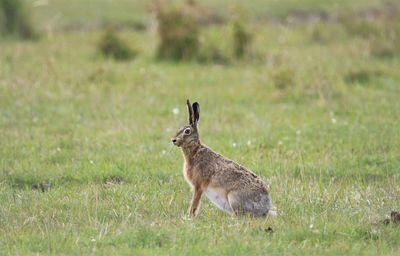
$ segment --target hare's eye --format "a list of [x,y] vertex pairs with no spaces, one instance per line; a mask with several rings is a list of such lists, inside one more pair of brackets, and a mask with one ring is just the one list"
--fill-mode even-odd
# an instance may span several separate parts
[[187,135],[189,135],[191,132],[190,128],[188,128],[184,130],[184,133]]

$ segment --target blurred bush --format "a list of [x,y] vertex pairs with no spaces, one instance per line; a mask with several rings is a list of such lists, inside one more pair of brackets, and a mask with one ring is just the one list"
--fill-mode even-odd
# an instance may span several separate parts
[[370,48],[370,52],[374,57],[383,58],[391,58],[400,55],[400,18],[396,21],[385,22],[382,26],[382,31],[380,35],[375,37],[370,38],[369,42]]
[[273,70],[270,75],[274,85],[278,90],[282,90],[282,91],[286,90],[295,86],[295,72],[290,68],[285,66],[281,66]]
[[227,64],[229,64],[230,61],[217,46],[210,44],[204,44],[200,49],[197,58],[198,61],[202,63]]
[[352,84],[365,84],[371,81],[372,78],[378,77],[384,75],[384,73],[380,70],[364,68],[361,68],[361,69],[349,71],[344,77],[344,81],[347,83]]
[[9,36],[16,37],[24,39],[33,39],[37,38],[38,34],[36,30],[34,29],[32,19],[31,10],[25,2],[21,0],[0,0],[0,36]]
[[392,58],[400,54],[400,37],[395,37],[397,38],[374,38],[370,40],[370,52],[372,56],[379,58]]
[[[157,57],[161,59],[165,59],[177,61],[184,61],[193,60],[205,63],[211,63],[226,64],[230,62],[229,52],[225,52],[221,50],[221,41],[216,44],[211,44],[205,40],[200,41],[201,26],[220,23],[221,19],[215,20],[216,15],[204,7],[197,5],[195,1],[191,0],[187,0],[184,5],[172,5],[162,1],[157,1],[153,3],[152,9],[157,19],[158,27],[158,32],[160,40],[157,51]],[[243,10],[239,8],[234,8],[232,14],[231,22],[232,32],[232,41],[228,43],[228,49],[233,53],[233,57],[237,59],[241,59],[249,53],[249,49],[252,39],[252,35],[248,27]]]
[[162,59],[166,59],[178,61],[181,60],[192,60],[196,58],[199,50],[199,24],[196,18],[194,4],[187,3],[182,6],[161,5],[157,8],[156,15],[158,23],[158,32],[160,39],[160,41],[157,52],[157,56]]
[[369,38],[377,36],[380,36],[382,32],[382,28],[375,22],[366,20],[362,17],[358,17],[354,15],[348,15],[341,17],[341,23],[350,36],[357,36],[363,38]]
[[238,58],[239,59],[243,58],[248,51],[249,46],[251,42],[252,36],[246,22],[245,16],[243,12],[240,8],[234,8],[233,13],[232,23],[233,37],[233,51],[234,57]]
[[343,39],[346,35],[346,31],[342,26],[330,23],[323,22],[319,22],[317,23],[308,25],[307,27],[307,31],[309,34],[311,41],[311,42],[319,44],[327,44],[336,41],[344,40]]
[[356,36],[369,41],[369,49],[372,56],[379,58],[390,58],[394,57],[400,53],[400,26],[399,11],[395,8],[391,10],[382,9],[373,14],[367,15],[346,15],[341,18],[341,23],[350,36]]
[[128,46],[128,44],[120,39],[114,29],[108,27],[100,39],[98,44],[99,50],[103,56],[110,58],[112,58],[118,60],[127,60],[132,58],[135,57],[136,53]]

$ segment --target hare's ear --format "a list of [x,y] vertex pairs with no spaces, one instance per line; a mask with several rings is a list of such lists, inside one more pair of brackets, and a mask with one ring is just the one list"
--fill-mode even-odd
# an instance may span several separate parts
[[189,100],[187,100],[188,116],[188,120],[190,125],[193,125],[194,123],[194,115],[192,105],[191,105]]
[[192,106],[194,114],[194,122],[197,126],[197,124],[200,118],[200,106],[196,101]]

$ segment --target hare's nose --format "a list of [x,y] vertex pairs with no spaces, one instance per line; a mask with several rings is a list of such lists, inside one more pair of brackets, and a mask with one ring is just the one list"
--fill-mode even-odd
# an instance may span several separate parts
[[175,139],[176,138],[172,139],[171,140],[172,143],[176,143],[178,141]]

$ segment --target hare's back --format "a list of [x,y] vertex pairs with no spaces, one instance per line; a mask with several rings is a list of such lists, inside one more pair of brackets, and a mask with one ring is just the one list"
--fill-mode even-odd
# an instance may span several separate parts
[[230,190],[238,190],[247,189],[259,191],[267,191],[265,183],[255,174],[246,168],[240,165],[235,162],[228,159],[221,159],[220,163],[216,165],[216,170],[212,181],[210,181],[216,185],[214,186],[223,186]]

